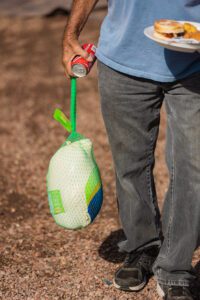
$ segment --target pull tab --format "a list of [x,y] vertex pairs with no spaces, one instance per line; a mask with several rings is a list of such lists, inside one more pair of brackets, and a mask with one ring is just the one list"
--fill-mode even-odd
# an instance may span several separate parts
[[59,122],[69,133],[70,131],[71,133],[72,129],[71,123],[64,113],[59,109],[55,109],[53,116],[55,120]]

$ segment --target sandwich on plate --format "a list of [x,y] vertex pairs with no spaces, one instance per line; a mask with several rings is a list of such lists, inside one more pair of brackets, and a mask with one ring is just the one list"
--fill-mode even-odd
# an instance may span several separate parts
[[173,38],[193,39],[200,41],[200,32],[197,28],[197,27],[190,23],[186,22],[180,22],[173,20],[162,19],[160,20],[156,20],[154,23],[154,36],[157,38],[168,41]]

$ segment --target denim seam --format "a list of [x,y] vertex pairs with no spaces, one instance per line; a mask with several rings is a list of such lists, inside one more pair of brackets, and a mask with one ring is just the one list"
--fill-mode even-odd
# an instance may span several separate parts
[[165,285],[172,285],[185,286],[189,286],[190,282],[189,280],[181,280],[183,279],[175,280],[168,279],[166,280],[161,278],[161,274],[162,270],[160,268],[157,270],[157,274],[155,275],[158,283]]
[[[151,184],[150,175],[150,167],[151,169],[150,163],[153,153],[153,134],[154,133],[150,132],[150,141],[151,141],[150,145],[150,149],[147,160],[148,165],[146,170],[147,182],[149,196],[152,204],[151,206],[152,206],[155,213],[155,219],[157,215],[157,213],[154,203],[152,188]],[[159,237],[159,227],[157,223],[156,224],[156,230]]]
[[174,195],[175,191],[174,190],[175,174],[175,170],[174,155],[174,141],[173,132],[171,126],[169,125],[171,133],[171,198],[170,203],[171,201],[170,214],[169,223],[167,231],[167,255],[169,254],[171,246],[170,239],[172,229],[172,225],[174,212]]
[[157,279],[158,283],[165,285],[174,286],[189,286],[189,281],[179,280],[166,280],[158,279],[158,281]]

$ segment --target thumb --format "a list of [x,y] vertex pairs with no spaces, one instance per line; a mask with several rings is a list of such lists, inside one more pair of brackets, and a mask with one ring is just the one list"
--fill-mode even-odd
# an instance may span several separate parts
[[89,58],[89,53],[82,48],[78,42],[74,44],[73,47],[73,51],[78,55],[79,55],[84,58],[87,59]]

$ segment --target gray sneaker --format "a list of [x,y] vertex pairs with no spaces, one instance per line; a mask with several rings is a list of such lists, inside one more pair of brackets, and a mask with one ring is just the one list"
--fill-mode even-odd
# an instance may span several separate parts
[[192,295],[189,289],[189,287],[183,286],[185,287],[179,286],[169,286],[165,285],[157,284],[157,291],[160,297],[165,300],[192,300],[196,299]]
[[132,291],[136,292],[142,290],[146,284],[149,278],[152,273],[152,266],[159,252],[159,250],[158,246],[153,246],[146,249],[139,251],[135,251],[128,254],[126,258],[122,267],[121,267],[116,271],[113,283],[116,288],[126,291]]

